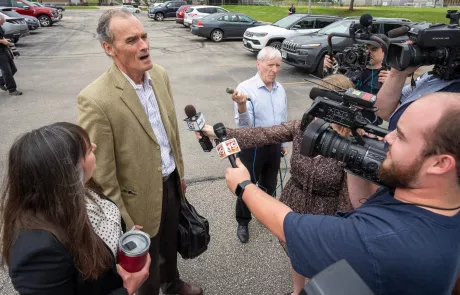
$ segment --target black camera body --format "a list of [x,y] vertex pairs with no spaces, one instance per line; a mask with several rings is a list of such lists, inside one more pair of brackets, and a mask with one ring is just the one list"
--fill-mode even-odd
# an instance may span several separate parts
[[335,53],[335,58],[338,64],[338,71],[342,73],[348,70],[355,71],[361,71],[366,68],[370,61],[370,54],[365,45],[363,44],[354,44],[354,45],[346,48],[341,52]]
[[390,44],[387,59],[388,65],[401,71],[411,67],[415,67],[427,65],[435,65],[432,72],[435,77],[445,80],[450,80],[460,78],[460,28],[458,25],[459,15],[456,10],[449,10],[446,16],[451,20],[451,24],[433,24],[425,22],[413,24],[402,29],[396,29],[404,35],[405,33],[414,44]]
[[[374,107],[375,99],[374,95],[370,100],[367,93],[353,89],[349,89],[344,93],[339,93],[343,97],[342,102],[335,101],[326,97],[316,97],[314,102],[310,108],[305,112],[301,124],[301,128],[304,132],[300,153],[305,156],[312,157],[319,155],[330,158],[333,158],[345,164],[345,168],[348,172],[373,182],[381,186],[386,186],[377,178],[377,172],[379,167],[386,157],[386,151],[384,143],[376,139],[363,137],[358,133],[358,129],[362,129],[367,132],[376,136],[384,137],[388,134],[387,130],[371,124],[367,118],[363,115],[363,111],[377,111]],[[353,137],[342,136],[333,130],[329,123],[334,123],[344,127],[348,128],[352,131]],[[331,96],[337,96],[337,92],[331,91]]]

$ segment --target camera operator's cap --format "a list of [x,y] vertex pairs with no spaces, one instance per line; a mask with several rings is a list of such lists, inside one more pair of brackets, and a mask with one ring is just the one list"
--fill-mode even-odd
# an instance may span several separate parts
[[[390,44],[390,40],[386,35],[382,34],[376,34],[372,35],[375,36],[379,38],[385,42],[387,46],[387,48]],[[379,48],[383,47],[381,46],[383,45],[375,41],[371,40],[362,41],[362,43],[369,45]]]

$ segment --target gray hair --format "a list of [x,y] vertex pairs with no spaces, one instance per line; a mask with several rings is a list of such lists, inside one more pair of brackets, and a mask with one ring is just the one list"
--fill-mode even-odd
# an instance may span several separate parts
[[6,20],[6,18],[4,14],[0,13],[0,20]]
[[111,9],[104,12],[99,19],[97,27],[97,36],[100,42],[106,42],[112,44],[114,40],[113,32],[110,29],[110,23],[113,18],[116,17],[128,18],[133,16],[132,12],[126,8],[119,8],[117,9]]
[[280,50],[270,46],[267,46],[260,50],[257,56],[257,60],[261,62],[266,60],[277,59],[277,58],[281,59],[281,54]]

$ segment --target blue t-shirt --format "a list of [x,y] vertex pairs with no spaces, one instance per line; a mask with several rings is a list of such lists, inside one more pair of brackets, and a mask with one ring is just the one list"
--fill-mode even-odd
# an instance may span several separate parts
[[345,259],[368,285],[376,295],[387,294],[424,294],[435,295],[450,294],[460,273],[460,213],[452,217],[440,215],[416,206],[398,201],[385,189],[381,189],[358,209],[345,213],[340,213],[336,216],[329,216],[289,213],[284,220],[284,230],[288,251],[293,268],[300,274],[310,278],[339,260]]

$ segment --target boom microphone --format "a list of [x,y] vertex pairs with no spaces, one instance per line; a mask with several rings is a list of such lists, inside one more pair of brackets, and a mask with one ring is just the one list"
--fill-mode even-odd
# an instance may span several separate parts
[[226,130],[225,126],[221,123],[216,123],[213,127],[214,132],[221,142],[216,148],[218,152],[220,159],[228,158],[233,168],[237,168],[235,154],[241,151],[237,142],[235,138],[228,139]]
[[318,97],[325,97],[334,101],[339,102],[343,102],[343,97],[338,94],[329,90],[324,89],[316,87],[313,87],[311,90],[309,95],[312,100],[314,100]]
[[185,112],[187,116],[187,118],[183,120],[186,124],[189,131],[196,131],[200,133],[201,137],[199,140],[199,142],[204,152],[210,152],[213,148],[213,146],[209,138],[201,131],[205,124],[205,120],[204,117],[201,112],[197,114],[195,107],[192,105],[187,105],[185,108]]
[[390,38],[394,38],[406,35],[410,30],[410,27],[408,26],[402,26],[395,29],[388,31],[388,37]]

